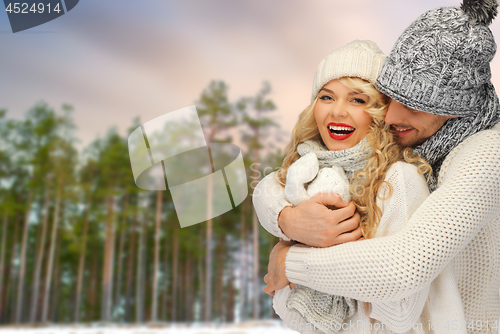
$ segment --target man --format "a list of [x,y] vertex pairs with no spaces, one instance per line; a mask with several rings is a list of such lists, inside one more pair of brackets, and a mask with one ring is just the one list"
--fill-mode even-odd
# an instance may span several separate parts
[[[265,292],[271,294],[291,283],[301,284],[323,292],[360,299],[385,301],[411,294],[431,284],[430,294],[438,293],[439,284],[457,284],[462,306],[448,305],[444,299],[439,303],[427,306],[424,312],[432,313],[434,309],[447,310],[449,324],[428,324],[430,329],[442,333],[451,330],[454,315],[465,314],[466,324],[457,324],[457,328],[471,332],[498,332],[500,311],[500,129],[500,109],[498,99],[490,80],[491,74],[489,64],[496,51],[496,45],[488,26],[497,13],[497,1],[465,1],[460,8],[441,8],[427,12],[406,29],[385,61],[377,81],[377,87],[392,99],[386,117],[401,145],[415,147],[414,152],[430,163],[434,170],[428,186],[432,193],[413,215],[404,231],[392,237],[346,243],[360,238],[359,219],[351,202],[347,207],[337,195],[316,196],[294,208],[282,198],[264,202],[262,197],[254,197],[254,204],[262,224],[268,231],[281,238],[319,247],[338,246],[320,249],[280,241],[271,254]],[[438,282],[443,270],[452,270],[455,282]],[[257,193],[265,192],[265,184],[276,181],[264,178]],[[324,206],[331,205],[344,208],[332,212]]]

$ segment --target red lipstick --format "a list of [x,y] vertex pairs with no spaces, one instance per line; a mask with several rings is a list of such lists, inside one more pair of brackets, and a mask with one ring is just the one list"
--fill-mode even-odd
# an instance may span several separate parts
[[[333,123],[333,122],[328,124],[328,131],[331,138],[335,140],[340,141],[344,140],[348,138],[355,132],[355,128],[350,125],[343,123]],[[338,130],[330,130],[330,127],[339,127],[346,128],[348,129]]]

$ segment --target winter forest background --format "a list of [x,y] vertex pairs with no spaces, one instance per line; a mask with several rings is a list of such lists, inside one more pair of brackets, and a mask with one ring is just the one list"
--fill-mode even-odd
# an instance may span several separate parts
[[[274,314],[270,306],[271,298],[263,293],[263,277],[266,271],[269,253],[276,240],[256,222],[250,195],[236,208],[208,222],[180,229],[168,190],[161,192],[142,191],[134,185],[127,148],[127,135],[141,124],[167,113],[195,104],[200,115],[207,141],[231,142],[239,146],[244,156],[250,194],[257,181],[280,165],[284,148],[299,114],[309,103],[314,72],[319,62],[333,50],[355,39],[373,39],[387,55],[403,30],[426,10],[444,6],[458,6],[462,0],[351,0],[247,0],[151,0],[145,1],[83,0],[68,14],[28,31],[12,34],[5,11],[0,12],[0,323],[11,329],[15,324],[26,325],[48,323],[146,323],[208,321],[216,323],[272,318]],[[500,58],[497,54],[492,63],[492,83],[499,89]],[[500,21],[498,17],[490,27],[498,43],[500,33]]]
[[[267,271],[268,255],[277,240],[259,226],[249,197],[235,209],[207,222],[180,229],[169,191],[144,191],[136,187],[131,171],[126,136],[122,136],[113,128],[79,152],[75,146],[78,140],[74,135],[73,108],[67,104],[55,109],[41,101],[28,110],[23,120],[9,119],[5,110],[0,110],[0,216],[0,323],[86,322],[99,321],[111,322],[200,321],[230,322],[274,317],[269,297],[263,293],[262,278]],[[271,86],[266,82],[255,96],[243,97],[233,102],[227,98],[228,87],[223,81],[211,81],[195,103],[208,142],[237,142],[244,155],[250,193],[263,174],[261,166],[280,166],[281,153],[270,154],[264,143],[271,132],[276,133],[277,123],[271,118],[275,105],[269,97]],[[131,123],[129,133],[142,124],[137,117]]]

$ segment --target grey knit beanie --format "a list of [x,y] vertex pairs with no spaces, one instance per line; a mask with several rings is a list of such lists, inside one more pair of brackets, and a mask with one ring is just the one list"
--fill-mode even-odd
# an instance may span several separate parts
[[440,8],[426,12],[408,27],[399,38],[390,54],[383,65],[376,84],[379,90],[403,104],[414,109],[439,115],[452,116],[466,116],[476,111],[479,105],[487,96],[485,84],[490,83],[491,74],[490,63],[496,51],[496,43],[488,26],[496,15],[498,5],[496,0],[465,0],[461,8],[455,7]]
[[496,44],[488,26],[497,14],[497,0],[465,0],[460,8],[456,7],[440,8],[426,12],[407,28],[397,41],[389,56],[385,60],[376,83],[379,90],[397,101],[413,109],[433,114],[447,116],[458,116],[447,120],[442,127],[422,144],[414,148],[414,153],[429,162],[433,169],[428,188],[433,191],[438,187],[437,181],[442,163],[451,150],[470,136],[482,130],[489,129],[500,121],[500,107],[499,100],[491,81],[490,62],[496,53]]

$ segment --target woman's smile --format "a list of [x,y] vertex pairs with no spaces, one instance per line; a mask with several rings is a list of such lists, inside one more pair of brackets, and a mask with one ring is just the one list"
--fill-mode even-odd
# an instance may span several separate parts
[[343,123],[333,123],[333,122],[328,124],[328,128],[329,132],[331,138],[335,140],[344,140],[348,138],[354,133],[356,129],[353,127],[347,124]]

